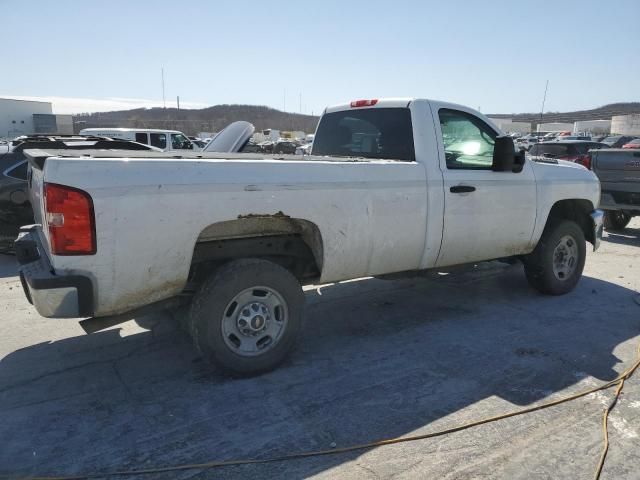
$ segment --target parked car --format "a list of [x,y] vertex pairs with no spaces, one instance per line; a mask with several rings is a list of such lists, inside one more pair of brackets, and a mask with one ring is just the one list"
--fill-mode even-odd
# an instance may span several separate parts
[[600,179],[601,185],[601,195],[600,206],[605,212],[604,228],[614,231],[624,229],[630,221],[633,216],[640,215],[640,152],[630,149],[608,149],[592,153],[592,169]]
[[241,153],[261,153],[261,149],[259,145],[252,141],[248,141],[243,147],[241,151]]
[[558,295],[572,291],[580,279],[586,256],[586,240],[597,249],[602,233],[602,212],[597,210],[600,188],[594,172],[566,161],[559,164],[528,161],[485,115],[464,106],[430,100],[408,99],[359,100],[327,108],[320,119],[310,156],[296,159],[233,153],[226,162],[219,153],[204,153],[178,159],[164,153],[99,152],[71,159],[42,149],[28,152],[33,171],[31,194],[44,200],[35,208],[45,223],[23,229],[16,246],[23,289],[40,314],[46,317],[107,317],[111,323],[135,317],[141,308],[189,308],[185,323],[199,351],[228,371],[245,376],[271,370],[283,361],[295,344],[302,327],[304,297],[301,285],[437,268],[508,257],[522,260],[528,282],[542,293]]
[[635,138],[637,139],[632,140],[628,143],[625,144],[621,147],[624,149],[640,149],[640,138]]
[[562,160],[568,161],[580,164],[587,168],[591,168],[591,155],[589,152],[594,149],[610,148],[605,144],[591,141],[571,140],[559,140],[552,142],[547,142],[534,145],[528,152],[532,160],[543,160],[547,159]]
[[273,149],[273,153],[278,154],[295,154],[296,152],[297,145],[295,142],[287,140],[280,140],[274,144]]
[[179,131],[171,130],[149,129],[121,128],[87,128],[80,131],[80,135],[84,135],[106,137],[137,142],[155,147],[165,151],[178,151],[189,150],[198,151],[201,149],[193,143],[186,135]]
[[272,141],[267,141],[269,140],[258,143],[258,147],[260,148],[260,152],[263,153],[273,153],[274,149],[274,142]]
[[609,136],[603,139],[602,142],[608,145],[612,148],[620,148],[624,145],[635,139],[637,137],[622,135],[612,135],[614,136]]
[[555,141],[572,141],[570,140],[577,141],[592,141],[592,139],[590,136],[582,135],[567,135],[563,136],[558,136]]
[[68,135],[31,135],[20,137],[12,142],[13,146],[12,150],[0,155],[0,249],[6,249],[12,245],[18,234],[19,226],[35,222],[33,212],[27,189],[28,167],[24,150],[42,148],[59,150],[100,149],[153,150],[158,151],[160,150],[138,143],[99,137],[91,137]]
[[540,136],[532,134],[530,134],[523,137],[517,139],[515,145],[517,149],[523,149],[528,151],[531,147],[531,146],[540,142]]
[[208,142],[206,142],[198,137],[190,136],[186,137],[197,147],[201,150],[206,147],[206,146]]
[[540,140],[542,142],[546,142],[554,140],[559,136],[560,132],[550,132],[541,137]]
[[309,155],[312,149],[313,144],[311,143],[307,143],[296,148],[295,153],[297,155]]

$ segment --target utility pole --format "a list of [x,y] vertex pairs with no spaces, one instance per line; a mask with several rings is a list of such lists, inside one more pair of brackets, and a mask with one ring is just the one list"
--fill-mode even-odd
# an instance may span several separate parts
[[164,72],[164,69],[165,68],[161,67],[161,71],[162,87],[163,108],[164,109],[166,109],[165,92]]
[[540,116],[540,120],[538,125],[538,129],[539,129],[539,125],[542,123],[544,107],[545,105],[547,93],[548,88],[549,80],[546,80],[546,82],[543,99],[541,109]]
[[177,110],[180,110],[180,99],[178,95],[177,98]]

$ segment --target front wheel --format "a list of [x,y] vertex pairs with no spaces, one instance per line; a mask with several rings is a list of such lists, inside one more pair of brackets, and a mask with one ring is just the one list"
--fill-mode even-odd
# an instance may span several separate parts
[[296,344],[302,324],[304,296],[299,282],[288,270],[274,263],[259,259],[243,259],[229,262],[218,269],[203,283],[194,297],[190,313],[191,331],[196,347],[207,357],[230,373],[247,376],[262,373],[273,369],[284,360]]
[[529,284],[542,293],[553,295],[560,295],[565,294],[573,290],[581,277],[585,263],[586,249],[584,234],[579,225],[572,221],[565,220],[551,223],[546,227],[538,244],[533,252],[525,257],[524,263],[526,276]]
[[609,231],[618,231],[623,230],[627,226],[631,219],[631,215],[621,210],[606,210],[604,218],[604,228]]

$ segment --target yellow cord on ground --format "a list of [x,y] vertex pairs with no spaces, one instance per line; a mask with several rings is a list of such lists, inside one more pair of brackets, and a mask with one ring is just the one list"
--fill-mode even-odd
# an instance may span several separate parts
[[595,479],[597,480],[600,476],[608,450],[609,445],[608,434],[608,416],[611,411],[614,407],[618,399],[624,385],[624,377],[619,382],[617,388],[616,388],[614,397],[607,408],[605,410],[603,416],[603,450],[598,464],[596,470],[595,475]]
[[[529,413],[572,401],[590,394],[617,386],[613,400],[605,410],[603,417],[603,450],[595,472],[595,480],[599,479],[606,457],[609,445],[608,438],[608,416],[616,404],[623,389],[625,380],[629,379],[640,366],[640,344],[637,357],[634,364],[613,380],[596,387],[565,397],[525,408],[463,424],[434,432],[418,435],[386,439],[339,448],[293,453],[275,457],[260,459],[239,459],[143,469],[114,471],[64,476],[38,476],[16,477],[26,480],[81,480],[121,476],[128,476],[154,474],[195,469],[210,469],[220,467],[279,462],[311,457],[338,454],[373,448],[382,446],[416,441],[445,435],[489,423]],[[4,475],[0,478],[17,478]]]

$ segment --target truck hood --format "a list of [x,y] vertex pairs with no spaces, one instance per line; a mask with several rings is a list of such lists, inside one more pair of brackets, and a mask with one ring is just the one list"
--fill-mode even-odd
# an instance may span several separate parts
[[251,123],[244,121],[238,121],[230,124],[221,131],[213,138],[203,150],[204,152],[229,153],[236,153],[241,151],[244,146],[254,133],[255,127]]
[[600,200],[600,182],[597,176],[591,171],[579,164],[563,160],[559,160],[552,163],[548,162],[530,161],[536,178],[536,182],[544,189],[554,191],[559,197],[587,199],[591,201],[595,209],[598,205]]
[[550,159],[549,161],[544,161],[529,159],[535,172],[554,172],[554,175],[561,177],[569,177],[589,179],[598,179],[593,173],[585,167],[577,163],[571,161]]

